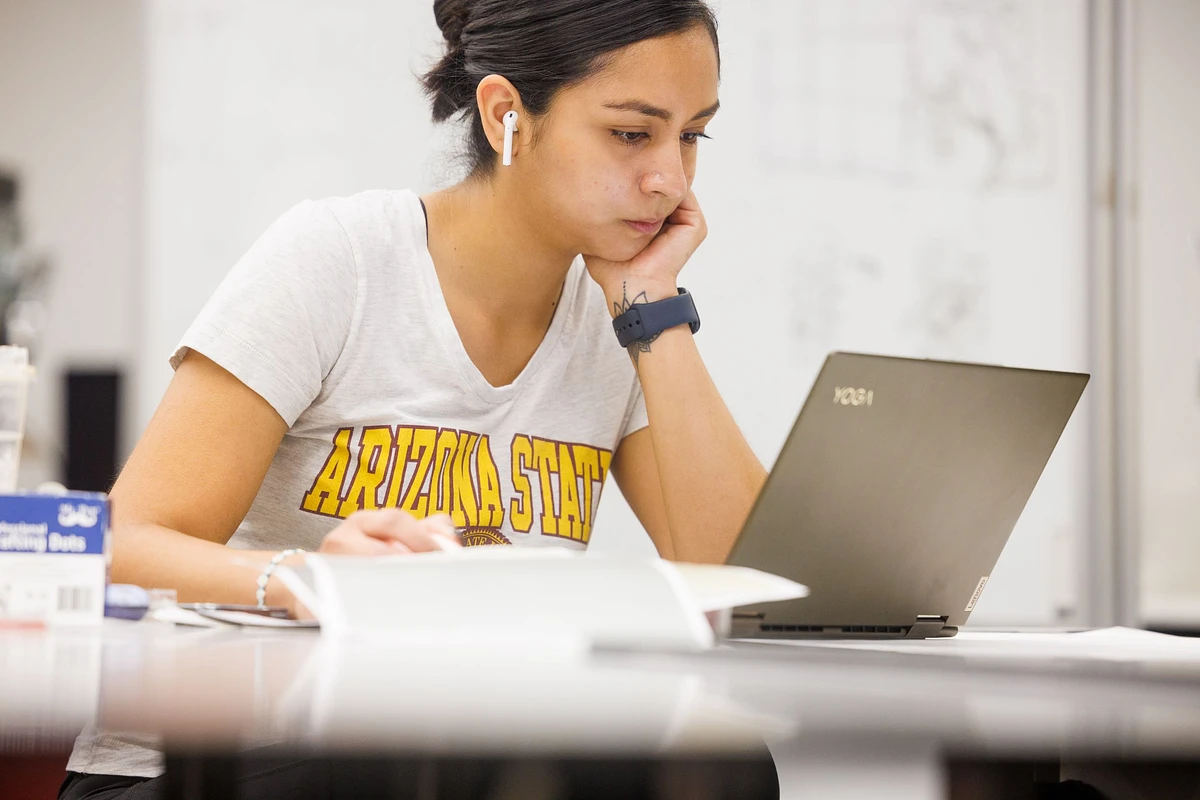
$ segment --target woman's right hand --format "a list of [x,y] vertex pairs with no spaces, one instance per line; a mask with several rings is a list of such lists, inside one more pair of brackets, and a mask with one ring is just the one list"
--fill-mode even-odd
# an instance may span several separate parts
[[[357,511],[324,537],[318,552],[327,554],[375,556],[462,549],[461,542],[451,518],[447,514],[418,519],[408,512],[396,509]],[[279,586],[280,590],[286,594],[282,602],[288,608],[291,616],[297,619],[312,619],[312,614],[285,587]]]
[[444,514],[418,519],[409,512],[397,509],[357,511],[324,537],[318,552],[342,555],[384,555],[461,549],[462,545],[451,518]]

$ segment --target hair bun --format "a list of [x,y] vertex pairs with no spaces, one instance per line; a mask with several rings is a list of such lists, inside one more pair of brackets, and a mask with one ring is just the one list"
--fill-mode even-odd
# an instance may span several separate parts
[[452,49],[457,49],[460,45],[463,32],[469,21],[475,0],[434,0],[434,13],[436,22],[444,37]]

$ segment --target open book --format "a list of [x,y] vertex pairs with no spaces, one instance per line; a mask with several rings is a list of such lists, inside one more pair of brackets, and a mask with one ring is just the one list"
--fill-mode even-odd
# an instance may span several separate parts
[[319,621],[323,634],[375,633],[421,640],[471,637],[570,640],[586,646],[696,650],[712,646],[715,634],[705,614],[743,605],[804,597],[808,589],[792,581],[743,567],[670,563],[656,558],[578,553],[559,548],[527,549],[482,547],[393,557],[307,556],[304,568],[281,569],[276,573]]

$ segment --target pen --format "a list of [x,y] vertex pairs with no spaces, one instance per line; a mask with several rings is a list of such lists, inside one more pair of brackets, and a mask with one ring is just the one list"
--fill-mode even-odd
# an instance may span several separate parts
[[233,611],[277,618],[288,618],[288,608],[274,606],[260,607],[253,605],[209,603],[180,603],[178,607],[202,613],[210,611]]

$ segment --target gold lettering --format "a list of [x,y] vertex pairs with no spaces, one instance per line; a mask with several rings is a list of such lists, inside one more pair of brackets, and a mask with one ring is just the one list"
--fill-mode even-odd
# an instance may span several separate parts
[[583,532],[582,537],[585,542],[589,541],[592,527],[596,504],[599,498],[599,492],[593,493],[593,486],[600,478],[599,452],[596,448],[586,445],[578,444],[573,447],[573,460],[579,476],[582,480],[582,503],[581,510]]
[[413,478],[406,491],[400,507],[411,512],[416,517],[423,518],[429,515],[429,501],[430,489],[425,488],[432,464],[434,447],[437,435],[437,428],[421,427],[413,429],[410,460],[416,461],[416,467]]
[[558,473],[558,460],[554,441],[534,437],[533,444],[534,465],[539,473],[541,493],[541,532],[546,535],[559,535],[552,483],[552,477]]
[[338,515],[344,519],[357,510],[378,508],[378,490],[386,476],[393,439],[391,427],[365,427],[360,437],[360,449],[358,463],[348,491],[339,508]]
[[386,494],[385,507],[393,508],[398,507],[405,473],[409,462],[409,453],[413,440],[413,428],[409,426],[397,426],[394,441],[395,454],[389,474]]
[[529,436],[515,435],[511,445],[512,482],[517,496],[511,500],[509,515],[513,529],[518,532],[528,533],[532,526],[533,513],[531,500],[532,488],[529,480],[524,471],[533,459],[533,447]]
[[313,485],[303,499],[302,510],[329,516],[336,516],[341,499],[340,495],[345,476],[350,463],[349,445],[353,428],[341,428],[334,434],[333,447]]
[[431,514],[451,514],[453,503],[453,459],[458,446],[458,431],[443,428],[439,433],[434,454],[433,476],[431,482]]
[[471,469],[473,455],[479,440],[479,435],[467,432],[460,432],[453,463],[453,492],[454,498],[452,515],[455,525],[461,527],[469,525],[474,526],[479,525],[479,512]]
[[570,444],[560,443],[558,461],[559,465],[561,509],[559,520],[559,534],[573,539],[586,542],[582,514],[579,501],[579,489],[576,471],[572,462]]
[[479,477],[480,515],[479,524],[488,527],[499,528],[504,522],[504,509],[498,472],[490,448],[489,436],[483,435],[478,446],[477,473]]

